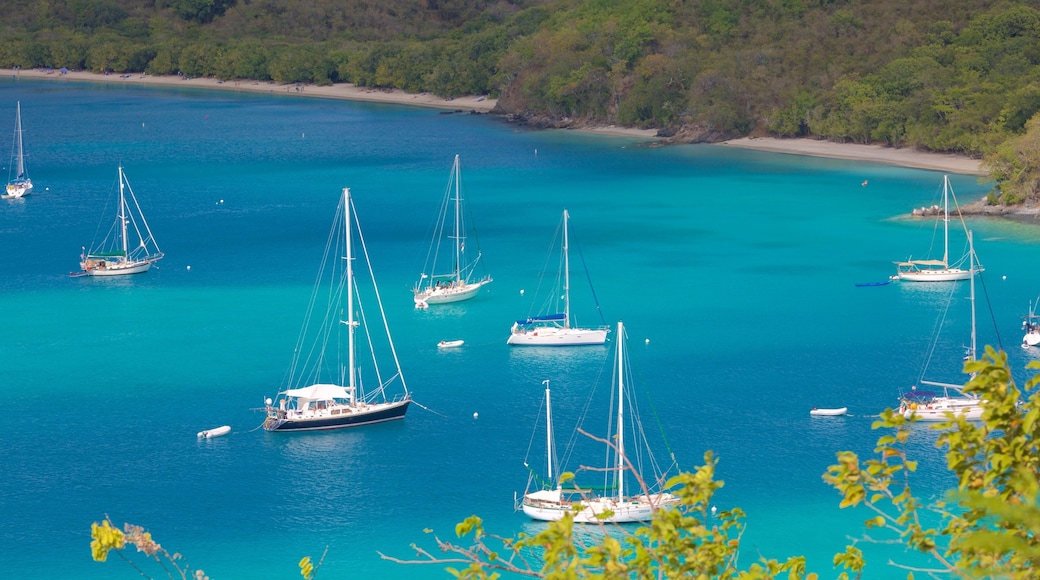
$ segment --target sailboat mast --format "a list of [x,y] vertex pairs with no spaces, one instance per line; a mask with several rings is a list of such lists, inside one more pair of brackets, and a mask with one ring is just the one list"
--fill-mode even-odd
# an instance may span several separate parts
[[973,245],[973,232],[969,230],[968,235],[970,262],[970,292],[971,314],[971,334],[969,360],[973,362],[976,358],[977,339],[976,334],[976,320],[975,297],[975,257]]
[[547,452],[547,473],[548,481],[552,483],[554,476],[553,468],[554,466],[553,431],[553,425],[551,413],[551,403],[550,398],[549,379],[542,382],[545,386],[546,406],[546,416],[547,426],[546,430]]
[[126,211],[125,192],[124,194],[125,181],[121,165],[119,168],[119,191],[120,197],[119,202],[120,206],[119,213],[123,258],[129,262],[127,234]]
[[351,206],[349,188],[343,188],[345,247],[345,257],[346,263],[345,267],[347,302],[348,350],[348,375],[347,386],[351,388],[350,392],[352,401],[356,396],[354,369],[355,369],[355,330],[353,308],[353,275],[352,266],[353,262],[352,251],[351,219],[350,204]]
[[462,241],[460,235],[460,182],[461,178],[460,173],[459,155],[455,155],[453,171],[455,183],[455,223],[454,227],[455,247],[455,279],[457,284],[461,284],[461,247]]
[[20,179],[24,177],[23,144],[22,137],[22,129],[20,113],[20,101],[17,102],[16,115],[17,152],[17,169],[16,178]]
[[623,423],[624,413],[624,372],[623,349],[624,337],[623,324],[619,320],[618,325],[617,355],[618,391],[618,404],[617,427],[616,445],[617,449],[617,462],[618,500],[621,501],[624,497],[625,462],[624,447],[624,427]]
[[565,328],[570,328],[570,314],[569,273],[569,249],[568,226],[569,214],[566,208],[563,212],[563,242],[564,264],[564,294],[565,304],[564,312],[565,316],[564,325]]
[[948,176],[944,175],[944,251],[943,262],[944,268],[948,268],[948,252],[949,238],[948,233],[949,215],[948,202],[949,180]]

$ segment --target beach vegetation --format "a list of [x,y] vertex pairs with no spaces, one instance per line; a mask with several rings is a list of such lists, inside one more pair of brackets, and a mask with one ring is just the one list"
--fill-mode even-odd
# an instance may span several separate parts
[[[14,3],[1,23],[0,67],[88,69],[97,72],[167,74],[280,84],[338,83],[443,96],[486,95],[497,99],[498,111],[514,120],[550,127],[616,124],[658,130],[683,141],[712,141],[747,135],[804,137],[960,154],[982,159],[987,168],[1008,162],[999,149],[1027,133],[1026,124],[1040,109],[1040,8],[1025,0],[878,0],[870,2],[749,2],[745,0],[581,0],[458,0],[430,2],[337,0],[241,2],[230,0],[167,0],[145,3],[128,0],[80,0],[60,4]],[[991,174],[1001,199],[1040,202],[1032,183],[1040,182],[1040,170],[1020,164],[1018,179],[995,167]]]

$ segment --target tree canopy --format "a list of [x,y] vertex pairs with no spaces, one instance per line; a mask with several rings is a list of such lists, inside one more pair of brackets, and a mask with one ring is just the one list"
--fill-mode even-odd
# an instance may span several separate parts
[[1026,0],[692,0],[384,0],[313,0],[302,4],[291,0],[74,0],[51,4],[16,0],[4,8],[0,66],[67,68],[323,84],[341,82],[441,95],[483,94],[498,98],[499,112],[545,124],[609,124],[658,129],[693,140],[713,140],[751,134],[815,138],[960,153],[1000,165],[995,202],[1040,201],[1040,169],[1000,151],[1028,132],[1028,122],[1040,109],[1040,10]]

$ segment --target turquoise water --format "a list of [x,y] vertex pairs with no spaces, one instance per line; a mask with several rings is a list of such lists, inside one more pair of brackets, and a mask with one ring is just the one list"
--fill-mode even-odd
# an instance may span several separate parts
[[[559,350],[509,348],[504,344],[512,320],[527,315],[549,243],[565,207],[608,324],[625,321],[642,388],[681,467],[693,469],[710,448],[719,457],[720,507],[740,506],[749,514],[744,558],[808,555],[810,568],[828,574],[831,555],[862,530],[863,513],[837,510],[838,495],[820,480],[838,449],[869,453],[877,438],[868,416],[893,405],[900,390],[917,381],[948,289],[899,284],[862,289],[854,284],[887,279],[896,260],[928,252],[933,224],[901,219],[911,208],[937,202],[942,178],[935,172],[697,145],[658,148],[635,139],[520,130],[490,117],[392,106],[220,92],[8,80],[0,82],[0,127],[21,100],[27,161],[37,191],[27,200],[0,203],[0,289],[5,303],[0,357],[7,413],[0,436],[0,540],[9,547],[0,558],[2,575],[82,579],[138,576],[118,559],[96,564],[89,556],[89,524],[106,516],[143,525],[165,546],[215,578],[296,577],[299,557],[328,552],[320,577],[447,578],[440,566],[408,567],[382,561],[378,552],[409,559],[412,541],[434,550],[427,528],[450,540],[455,522],[478,513],[492,532],[507,535],[539,528],[511,509],[528,476],[523,466],[546,379],[551,379],[559,422],[581,406],[610,359],[610,346]],[[262,399],[275,394],[285,374],[341,188],[351,187],[408,383],[418,404],[403,422],[341,432],[285,435],[258,431]],[[422,311],[413,308],[410,289],[422,267],[429,232],[455,153],[461,156],[464,186],[493,283],[474,301]],[[1040,289],[1033,267],[1040,231],[1034,226],[973,219],[977,250],[987,268],[979,300],[981,343],[1003,342],[1018,373],[1033,354],[1018,347],[1020,318]],[[166,258],[149,274],[114,280],[68,278],[94,234],[122,163]],[[955,380],[968,334],[967,284],[947,317],[931,379]],[[914,443],[922,463],[919,494],[932,498],[950,483],[925,431]],[[897,549],[869,548],[869,578],[906,577],[884,562],[911,558]],[[974,200],[988,189],[971,176],[951,176],[960,201]],[[599,322],[579,275],[574,298],[579,321]],[[808,418],[810,407],[848,406],[852,416],[833,420]],[[234,429],[228,437],[198,442],[195,432],[226,424]],[[461,349],[437,351],[437,340],[464,338]]]

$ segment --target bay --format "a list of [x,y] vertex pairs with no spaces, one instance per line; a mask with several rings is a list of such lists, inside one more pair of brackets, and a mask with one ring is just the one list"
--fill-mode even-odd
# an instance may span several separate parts
[[[699,145],[655,147],[642,140],[560,131],[526,131],[490,117],[387,105],[265,95],[50,81],[0,82],[0,131],[21,101],[27,163],[37,191],[25,200],[0,203],[0,288],[4,303],[0,360],[7,413],[1,433],[0,541],[19,548],[0,555],[3,575],[48,578],[138,577],[125,563],[90,560],[90,523],[106,517],[145,526],[163,546],[216,579],[297,576],[299,558],[328,551],[319,577],[447,578],[442,566],[403,566],[380,559],[379,552],[410,559],[412,542],[434,551],[432,535],[454,540],[454,524],[475,513],[498,535],[537,531],[538,526],[513,511],[514,492],[521,492],[544,380],[551,379],[560,409],[578,408],[609,365],[610,347],[555,350],[511,348],[504,343],[513,320],[527,315],[560,213],[566,207],[606,323],[626,322],[644,395],[681,469],[692,469],[713,449],[724,486],[716,499],[720,510],[738,505],[748,513],[743,559],[807,555],[810,569],[827,574],[833,554],[861,531],[865,513],[838,510],[838,496],[820,477],[840,449],[869,454],[878,436],[870,417],[895,404],[899,391],[918,380],[949,286],[896,284],[863,288],[854,284],[887,279],[896,260],[927,252],[934,223],[903,218],[911,208],[934,203],[943,178],[939,172]],[[418,403],[403,422],[340,432],[290,435],[264,433],[258,407],[281,386],[341,188],[351,187],[408,383]],[[972,218],[977,250],[986,268],[979,301],[981,343],[1004,344],[1021,384],[1033,352],[1019,348],[1021,316],[1040,289],[1032,264],[1040,237],[1034,225]],[[476,300],[416,311],[409,291],[422,267],[430,231],[455,153],[461,156],[464,187],[493,283]],[[115,280],[70,278],[82,249],[94,239],[121,163],[166,258],[148,274]],[[968,334],[967,284],[943,324],[936,371],[955,381]],[[922,430],[913,447],[923,465],[915,480],[923,497],[935,497],[951,483],[932,434]],[[884,562],[913,558],[892,547],[867,546],[870,578],[904,577]],[[584,324],[601,322],[580,272],[575,281],[575,313]],[[955,174],[951,179],[962,204],[984,195],[989,185]],[[809,418],[811,407],[848,406],[852,416],[834,420]],[[227,437],[198,441],[195,432],[226,424],[234,429]],[[465,339],[460,349],[437,350],[439,339]]]

